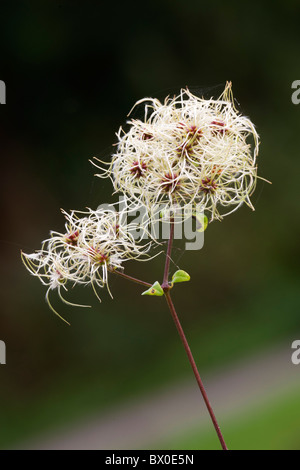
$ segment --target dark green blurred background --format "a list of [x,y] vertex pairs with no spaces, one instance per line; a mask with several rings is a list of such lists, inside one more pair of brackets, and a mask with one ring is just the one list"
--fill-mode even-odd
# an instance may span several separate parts
[[[93,309],[74,309],[59,305],[59,311],[72,323],[69,328],[50,312],[44,300],[45,290],[37,280],[28,275],[20,260],[20,249],[32,253],[51,230],[62,231],[64,222],[59,209],[84,209],[111,200],[112,185],[93,176],[94,169],[88,160],[92,157],[108,158],[117,131],[134,103],[145,96],[162,98],[184,86],[206,88],[232,81],[234,94],[241,106],[241,110],[253,120],[260,136],[259,174],[271,181],[273,186],[260,182],[253,198],[255,213],[244,207],[220,223],[214,221],[205,233],[205,247],[199,252],[182,252],[180,243],[174,253],[174,260],[191,274],[191,282],[176,289],[174,300],[200,370],[204,375],[259,351],[264,355],[265,349],[280,342],[286,345],[288,366],[291,343],[300,336],[299,281],[299,135],[300,107],[291,103],[291,83],[300,78],[299,4],[295,1],[275,2],[212,2],[167,0],[147,2],[80,2],[50,1],[1,2],[0,79],[6,82],[8,103],[0,107],[1,191],[1,289],[0,338],[7,346],[7,365],[0,365],[0,448],[17,447],[27,440],[48,431],[54,433],[69,422],[76,427],[77,420],[139,396],[192,375],[164,300],[139,296],[142,289],[118,279],[112,279],[113,302],[106,294],[99,305],[89,289],[79,289],[73,299],[93,304]],[[146,264],[128,264],[127,273],[153,281],[162,277],[163,257]],[[300,439],[273,440],[264,442],[268,427],[260,440],[261,448],[300,448]],[[255,448],[255,430],[249,427],[244,443],[235,442],[232,434],[231,447]],[[289,428],[289,422],[283,424],[279,415],[272,428],[280,432]],[[299,412],[296,406],[289,414],[299,413],[293,429],[300,427]],[[295,366],[295,376],[300,374],[300,366]]]

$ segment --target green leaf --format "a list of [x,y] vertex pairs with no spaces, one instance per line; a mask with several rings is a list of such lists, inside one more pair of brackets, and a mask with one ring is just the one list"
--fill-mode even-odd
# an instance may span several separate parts
[[190,275],[186,272],[182,270],[179,270],[175,272],[172,277],[172,284],[174,283],[185,282],[190,280]]
[[193,212],[192,216],[196,218],[197,229],[196,227],[197,232],[204,232],[206,229],[208,225],[208,219],[206,215],[202,213]]
[[142,295],[159,296],[163,296],[164,294],[164,292],[161,286],[157,280],[149,289],[141,294]]

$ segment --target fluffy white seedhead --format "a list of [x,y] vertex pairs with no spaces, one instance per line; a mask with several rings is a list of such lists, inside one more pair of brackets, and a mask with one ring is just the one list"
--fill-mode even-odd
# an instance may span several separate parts
[[119,213],[113,210],[107,210],[99,209],[94,211],[90,209],[86,213],[82,213],[73,211],[69,214],[63,211],[66,221],[64,233],[52,232],[50,238],[44,241],[40,250],[32,254],[22,254],[22,258],[26,267],[33,275],[38,277],[42,283],[48,287],[46,298],[51,309],[56,313],[49,301],[49,294],[51,290],[57,289],[60,297],[63,301],[69,304],[61,295],[61,289],[68,290],[67,285],[91,285],[98,299],[97,287],[109,289],[108,282],[108,273],[117,269],[122,269],[124,262],[133,259],[145,260],[150,258],[148,254],[151,243],[143,244],[138,244],[133,235],[136,229],[135,224],[127,224],[123,213]]
[[187,89],[182,89],[179,95],[173,98],[167,97],[163,104],[158,99],[146,98],[135,104],[145,103],[144,120],[130,119],[128,133],[121,128],[117,134],[118,140],[117,151],[113,156],[108,169],[102,169],[101,177],[110,176],[116,192],[123,192],[136,204],[142,204],[150,209],[155,204],[162,203],[186,205],[191,203],[200,204],[202,210],[208,212],[211,220],[221,218],[245,203],[253,209],[250,197],[255,188],[257,176],[256,159],[258,153],[259,137],[250,119],[240,114],[235,107],[230,83],[227,84],[219,99],[205,99],[195,96]]

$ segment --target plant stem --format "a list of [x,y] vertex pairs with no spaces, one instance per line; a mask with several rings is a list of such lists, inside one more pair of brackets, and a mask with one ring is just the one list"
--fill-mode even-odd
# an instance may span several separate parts
[[167,303],[169,308],[176,327],[186,352],[201,393],[214,426],[223,450],[228,450],[216,418],[209,400],[204,386],[191,351],[187,340],[180,322],[170,295],[170,287],[168,282],[170,261],[174,234],[174,222],[171,218],[170,236],[167,251],[164,272],[163,282],[162,287],[164,291]]
[[216,418],[211,405],[208,398],[207,394],[200,376],[194,359],[189,346],[188,342],[186,338],[178,317],[173,303],[170,295],[170,291],[168,289],[165,293],[166,300],[173,318],[175,324],[183,344],[193,371],[201,393],[204,400],[217,434],[223,450],[228,450]]
[[151,287],[153,285],[151,284],[146,282],[128,275],[119,271],[115,270],[113,270],[109,271],[120,276],[126,279],[136,283],[147,287]]
[[162,287],[163,289],[168,288],[169,288],[168,278],[169,274],[169,270],[171,258],[171,254],[173,241],[174,237],[174,218],[170,218],[170,236],[169,238],[167,250],[166,257],[164,272]]
[[[168,281],[172,247],[174,236],[174,220],[170,219],[170,235],[167,250],[162,287],[164,291],[165,297],[173,319],[178,332],[185,349],[187,355],[200,390],[220,442],[223,450],[228,450],[216,418],[209,400],[204,386],[199,373],[194,359],[187,340],[180,322],[170,295],[170,290],[171,288]],[[133,277],[116,270],[111,270],[111,272],[128,280],[147,287],[151,287],[152,284]]]

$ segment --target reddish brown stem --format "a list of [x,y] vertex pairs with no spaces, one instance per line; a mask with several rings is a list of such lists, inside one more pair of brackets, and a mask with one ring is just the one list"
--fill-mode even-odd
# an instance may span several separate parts
[[164,291],[167,303],[169,308],[176,327],[186,352],[201,393],[214,426],[223,450],[228,450],[216,418],[209,400],[204,386],[199,373],[194,359],[187,340],[180,322],[170,295],[170,286],[168,281],[172,247],[174,235],[174,221],[175,220],[171,219],[170,236],[168,243],[164,272],[163,282],[162,287]]
[[[174,222],[171,218],[170,237],[168,242],[162,287],[164,291],[165,297],[173,319],[178,332],[185,349],[187,355],[200,390],[220,442],[223,450],[228,450],[216,418],[206,392],[187,340],[180,322],[170,295],[170,290],[171,288],[168,281],[172,247],[174,235]],[[151,284],[128,275],[116,270],[110,271],[128,280],[147,287],[151,287]]]
[[169,276],[169,270],[171,258],[171,254],[174,236],[174,220],[172,217],[170,220],[170,236],[169,238],[167,250],[166,257],[164,272],[162,287],[164,289],[169,288],[168,278]]
[[136,283],[147,287],[151,287],[153,285],[151,284],[146,282],[128,275],[119,271],[115,270],[113,270],[109,271],[120,276],[126,279]]
[[166,300],[173,318],[175,324],[183,344],[193,371],[200,390],[205,403],[218,436],[220,442],[223,450],[228,450],[216,418],[206,392],[191,351],[178,317],[173,303],[170,295],[170,291],[168,289],[165,293]]

